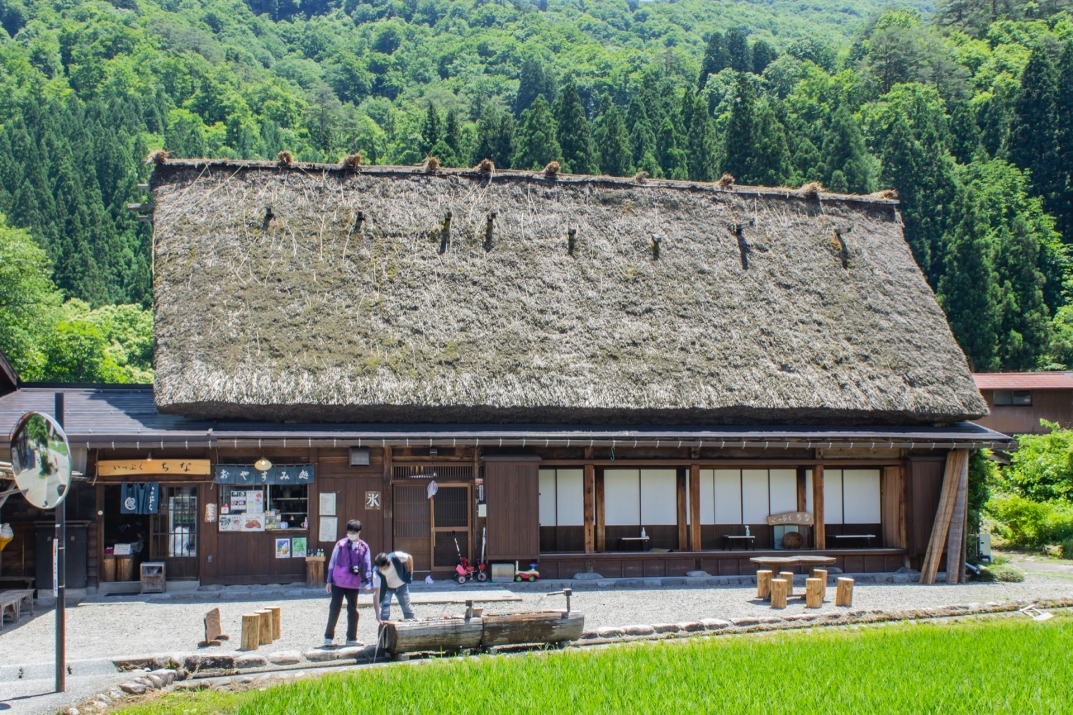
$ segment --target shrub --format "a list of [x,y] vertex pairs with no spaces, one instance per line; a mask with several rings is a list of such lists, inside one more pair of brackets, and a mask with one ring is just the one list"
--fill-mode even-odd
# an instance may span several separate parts
[[1027,434],[1018,435],[1018,450],[1012,454],[1010,466],[1003,470],[1002,479],[1007,490],[1038,501],[1059,500],[1073,501],[1073,430],[1061,429],[1058,424],[1041,420],[1041,424],[1051,430],[1048,434],[1031,435]]
[[987,505],[987,510],[998,522],[995,531],[1013,546],[1038,549],[1049,543],[1060,543],[1073,538],[1073,507],[1047,502],[1037,502],[1016,494],[1007,494],[991,498]]
[[989,567],[985,570],[992,576],[993,580],[1000,582],[1019,583],[1025,581],[1025,574],[1021,569],[1011,564],[1003,564]]
[[1073,538],[1070,538],[1063,541],[1060,546],[1061,550],[1061,557],[1065,559],[1073,559]]

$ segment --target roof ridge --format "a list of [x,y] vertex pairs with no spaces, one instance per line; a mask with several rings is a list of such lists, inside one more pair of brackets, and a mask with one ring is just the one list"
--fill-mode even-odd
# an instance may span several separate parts
[[[900,202],[895,198],[889,198],[890,190],[880,191],[865,195],[857,194],[842,194],[816,190],[816,184],[807,184],[801,188],[756,186],[710,182],[647,178],[640,182],[634,177],[617,177],[602,175],[570,174],[547,175],[543,170],[534,170],[494,169],[489,173],[476,168],[438,168],[432,171],[426,170],[426,165],[416,166],[385,165],[353,167],[336,164],[309,162],[292,162],[286,165],[270,160],[193,159],[168,159],[155,165],[153,180],[159,175],[166,180],[169,168],[260,170],[303,173],[328,172],[344,175],[357,174],[398,178],[421,176],[433,178],[459,177],[504,182],[527,181],[547,186],[560,185],[574,186],[587,185],[620,188],[656,188],[731,194],[837,201],[897,206]],[[151,180],[153,186],[166,182]]]

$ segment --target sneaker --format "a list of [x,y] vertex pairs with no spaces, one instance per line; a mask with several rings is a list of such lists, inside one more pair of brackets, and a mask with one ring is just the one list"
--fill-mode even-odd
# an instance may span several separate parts
[[327,638],[327,636],[324,640],[323,646],[326,647],[331,647],[333,644],[333,639],[331,638]]
[[355,640],[347,640],[345,644],[348,647],[363,646],[364,644],[363,642]]

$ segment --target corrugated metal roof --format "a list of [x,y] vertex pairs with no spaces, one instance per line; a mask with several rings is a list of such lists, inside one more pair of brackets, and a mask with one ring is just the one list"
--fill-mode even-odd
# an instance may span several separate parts
[[1073,389],[1073,375],[1066,372],[1013,372],[1009,373],[974,373],[973,377],[979,390],[1010,389],[1030,390],[1067,389]]
[[0,439],[6,440],[20,416],[31,409],[52,414],[57,388],[65,392],[65,427],[72,442],[91,448],[173,446],[248,446],[252,445],[317,446],[377,445],[442,446],[473,444],[480,446],[578,446],[615,444],[623,448],[638,446],[766,447],[770,449],[797,447],[905,448],[910,447],[977,447],[1008,448],[1014,441],[1005,435],[968,422],[942,427],[867,427],[661,425],[657,427],[633,426],[450,424],[305,424],[201,421],[161,413],[156,409],[151,386],[103,386],[66,388],[25,387],[0,399]]

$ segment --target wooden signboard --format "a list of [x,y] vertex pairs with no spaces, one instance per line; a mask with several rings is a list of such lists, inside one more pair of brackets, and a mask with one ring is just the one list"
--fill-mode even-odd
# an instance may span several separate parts
[[812,513],[808,512],[786,512],[779,514],[771,515],[767,517],[767,521],[768,525],[812,525],[814,522]]
[[97,463],[97,473],[99,477],[120,476],[166,475],[207,476],[212,475],[210,460],[204,459],[167,459],[147,460],[102,460]]

